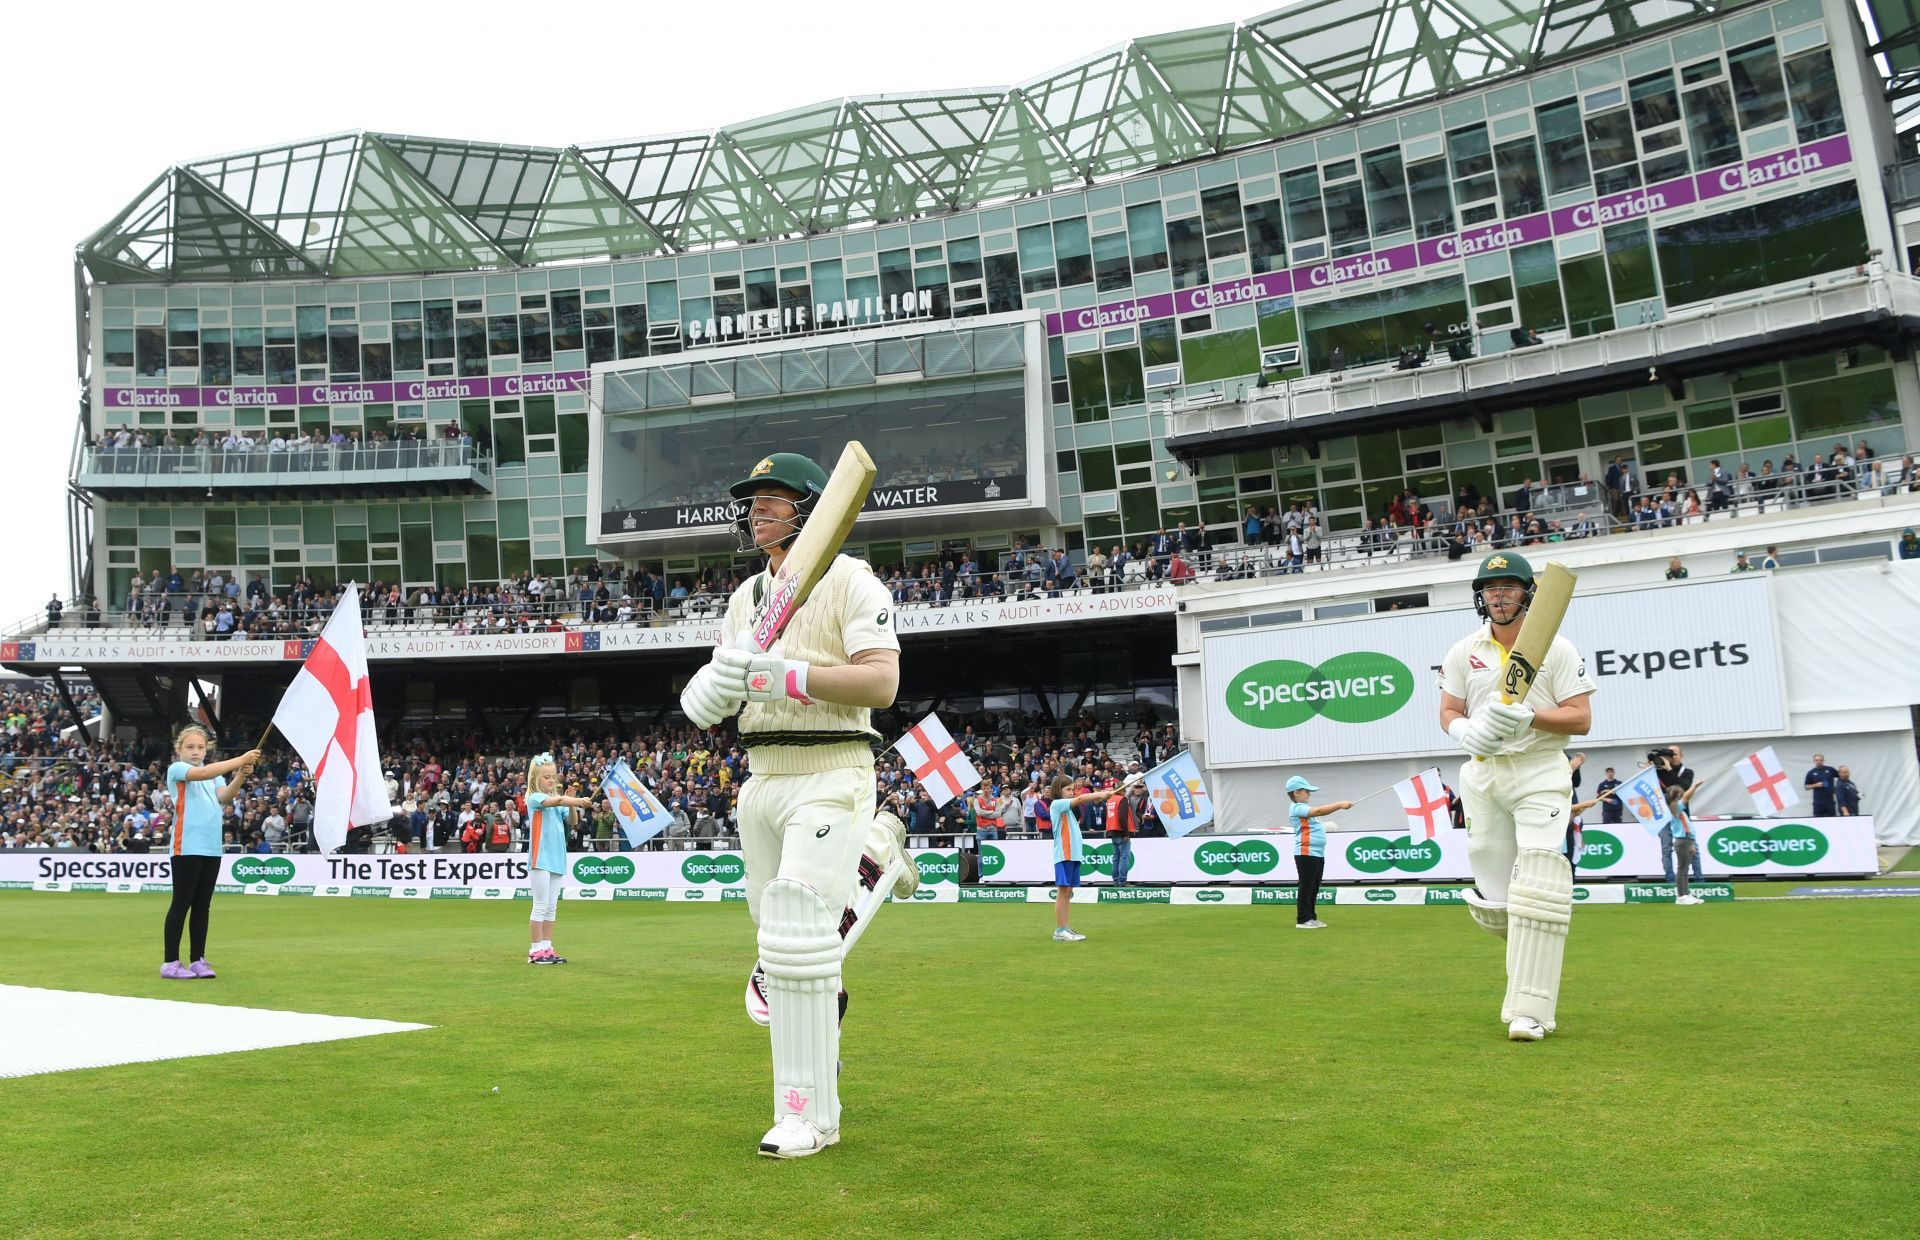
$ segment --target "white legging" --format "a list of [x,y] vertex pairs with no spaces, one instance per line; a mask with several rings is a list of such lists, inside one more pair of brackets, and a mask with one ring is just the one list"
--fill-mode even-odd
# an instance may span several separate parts
[[556,915],[564,882],[564,874],[533,868],[531,872],[531,889],[533,905],[530,920],[534,922],[549,922],[557,920]]

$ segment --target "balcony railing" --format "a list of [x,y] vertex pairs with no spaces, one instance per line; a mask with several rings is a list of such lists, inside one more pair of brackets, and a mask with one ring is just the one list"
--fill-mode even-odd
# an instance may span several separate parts
[[282,447],[257,443],[249,447],[213,445],[165,446],[92,446],[82,452],[77,482],[90,489],[119,487],[252,485],[272,478],[276,484],[367,482],[443,482],[468,480],[491,486],[493,458],[478,446],[450,440],[404,440],[387,442],[312,443],[299,440]]

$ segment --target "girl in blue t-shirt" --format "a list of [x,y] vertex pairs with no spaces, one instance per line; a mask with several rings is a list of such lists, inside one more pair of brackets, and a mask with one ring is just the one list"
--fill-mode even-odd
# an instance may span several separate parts
[[1053,936],[1055,941],[1071,942],[1084,941],[1086,936],[1077,933],[1069,927],[1069,909],[1073,889],[1080,885],[1080,869],[1084,851],[1081,827],[1075,810],[1080,806],[1104,799],[1107,793],[1083,790],[1077,795],[1069,795],[1077,783],[1072,776],[1061,774],[1052,780],[1048,810],[1053,837],[1056,885],[1056,929]]
[[1313,929],[1326,928],[1316,915],[1317,898],[1324,874],[1326,839],[1326,828],[1320,820],[1325,815],[1352,808],[1353,802],[1334,801],[1319,805],[1309,805],[1311,794],[1320,790],[1304,777],[1297,775],[1290,778],[1285,786],[1289,802],[1289,822],[1296,836],[1294,855],[1297,879],[1296,906],[1296,928]]
[[557,770],[552,753],[540,753],[533,758],[528,769],[526,802],[528,826],[530,876],[533,905],[531,918],[528,964],[565,964],[567,959],[556,954],[551,941],[566,870],[567,827],[571,809],[593,810],[597,803],[586,799],[557,794]]
[[[167,786],[172,802],[170,861],[172,896],[164,924],[162,978],[183,980],[216,977],[205,956],[211,900],[217,880],[223,849],[222,825],[226,806],[236,797],[261,754],[257,749],[224,761],[206,764],[211,734],[199,725],[186,725],[175,735],[175,761],[167,768]],[[190,929],[191,965],[182,967],[178,954],[183,924]],[[238,774],[230,785],[223,777]]]

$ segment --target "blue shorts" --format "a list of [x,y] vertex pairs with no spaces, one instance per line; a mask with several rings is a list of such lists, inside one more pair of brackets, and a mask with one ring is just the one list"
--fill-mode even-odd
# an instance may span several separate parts
[[1081,863],[1077,861],[1061,861],[1054,864],[1056,887],[1076,888],[1080,885],[1080,869]]

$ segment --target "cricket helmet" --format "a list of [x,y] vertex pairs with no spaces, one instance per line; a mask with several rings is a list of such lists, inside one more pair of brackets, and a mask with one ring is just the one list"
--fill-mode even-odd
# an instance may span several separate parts
[[815,461],[799,453],[777,452],[761,459],[745,477],[730,487],[730,494],[743,505],[734,521],[737,549],[742,552],[759,551],[754,539],[750,515],[752,498],[760,490],[776,486],[799,493],[793,517],[786,522],[791,531],[780,541],[788,542],[797,536],[807,517],[825,489],[828,479],[826,471]]
[[1483,558],[1473,580],[1473,598],[1476,612],[1484,620],[1491,620],[1484,597],[1484,588],[1496,582],[1513,581],[1524,587],[1525,593],[1521,606],[1523,612],[1531,603],[1536,589],[1535,574],[1529,562],[1520,553],[1509,551],[1497,551]]

